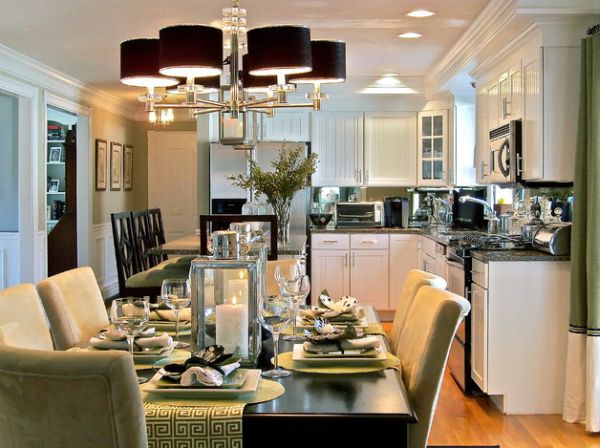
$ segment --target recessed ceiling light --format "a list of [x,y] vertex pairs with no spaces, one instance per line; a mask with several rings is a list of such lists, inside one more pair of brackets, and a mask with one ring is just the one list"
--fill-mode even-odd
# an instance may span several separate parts
[[434,12],[427,10],[415,10],[405,14],[410,17],[420,18],[429,17],[435,15],[435,12]]
[[422,34],[415,32],[406,32],[398,35],[399,38],[408,39],[414,39],[422,37]]

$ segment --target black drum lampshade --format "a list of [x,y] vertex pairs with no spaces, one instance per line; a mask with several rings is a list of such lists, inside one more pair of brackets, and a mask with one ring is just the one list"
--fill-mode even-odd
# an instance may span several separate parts
[[312,60],[313,68],[311,72],[292,77],[289,82],[298,83],[335,83],[344,82],[346,78],[346,43],[341,41],[321,40],[316,40],[311,42],[312,50]]
[[[220,87],[220,74],[215,76],[208,77],[202,78],[195,78],[195,84],[203,86],[203,91],[200,93],[215,93],[219,91]],[[178,87],[180,85],[185,85],[187,82],[187,78],[177,78],[178,84],[174,86],[167,89],[166,92],[170,94],[179,94]]]
[[161,29],[159,33],[160,40],[159,53],[160,73],[167,76],[180,77],[207,77],[217,75],[222,72],[223,58],[223,33],[221,29],[202,25],[178,25]]
[[250,56],[251,55],[247,54],[243,56],[242,63],[243,69],[241,73],[241,77],[242,85],[244,90],[250,92],[266,92],[269,88],[269,86],[277,84],[277,76],[254,76],[249,73]]
[[309,72],[312,68],[312,62],[310,36],[310,29],[304,26],[288,25],[272,26],[253,29],[247,32],[248,52],[253,56],[249,62],[248,73],[255,76],[289,75]]
[[139,87],[168,87],[176,84],[177,80],[170,77],[162,76],[159,72],[159,40],[150,38],[141,38],[124,41],[120,45],[120,78],[121,82],[127,85]]

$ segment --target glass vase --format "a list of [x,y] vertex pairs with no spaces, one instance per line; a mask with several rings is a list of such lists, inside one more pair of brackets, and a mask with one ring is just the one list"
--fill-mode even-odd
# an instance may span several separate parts
[[271,203],[275,215],[277,220],[277,237],[278,243],[284,245],[289,243],[290,226],[291,208],[291,201],[287,200],[282,201],[275,201]]

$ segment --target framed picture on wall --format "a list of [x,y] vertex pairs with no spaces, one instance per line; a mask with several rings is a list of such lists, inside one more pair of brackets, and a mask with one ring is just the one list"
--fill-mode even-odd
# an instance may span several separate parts
[[129,145],[124,145],[123,168],[123,190],[132,190],[133,178],[133,146]]
[[121,186],[122,182],[121,177],[122,155],[122,144],[113,142],[111,142],[110,153],[110,190],[121,190]]
[[95,175],[96,187],[95,185],[96,190],[102,191],[107,189],[107,141],[99,139],[96,139],[95,150],[95,157],[96,155],[95,164],[96,170]]

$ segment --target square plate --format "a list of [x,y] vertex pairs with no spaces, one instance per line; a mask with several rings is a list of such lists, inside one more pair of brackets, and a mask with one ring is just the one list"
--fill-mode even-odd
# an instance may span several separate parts
[[248,369],[243,386],[239,388],[202,388],[192,387],[186,388],[182,387],[176,388],[162,388],[157,385],[163,375],[158,373],[153,376],[149,382],[141,386],[142,390],[149,393],[170,397],[201,398],[229,398],[241,395],[256,392],[261,373],[260,369]]
[[[175,322],[169,321],[148,321],[148,327],[154,327],[157,332],[170,331],[175,331],[175,326],[176,326]],[[179,327],[180,332],[191,331],[191,321],[181,321]]]
[[163,348],[150,349],[146,351],[142,352],[134,352],[133,357],[134,363],[140,363],[153,362],[168,357],[173,351],[176,345],[176,342],[173,342],[169,347]]
[[[241,387],[244,385],[249,369],[238,368],[224,379],[223,383],[220,387],[198,385],[186,387],[186,389],[190,388],[211,389],[221,388],[236,389]],[[180,389],[184,388],[180,384],[168,379],[162,377],[156,382],[156,387],[163,388],[175,388]]]
[[325,365],[370,365],[380,363],[387,360],[387,355],[381,346],[376,349],[375,350],[377,354],[376,356],[365,357],[348,355],[328,356],[307,356],[303,348],[303,344],[294,344],[292,356],[292,361],[300,362],[304,364]]

